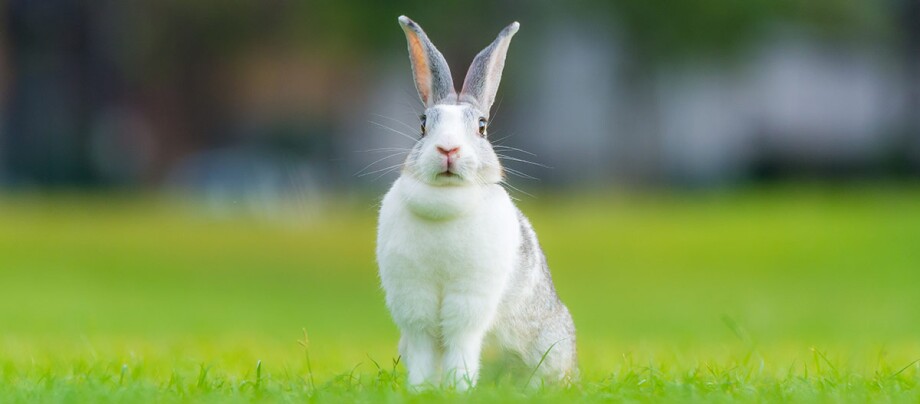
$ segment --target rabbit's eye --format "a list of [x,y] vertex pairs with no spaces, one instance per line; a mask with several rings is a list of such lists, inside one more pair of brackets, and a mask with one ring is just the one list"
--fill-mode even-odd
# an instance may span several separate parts
[[488,124],[487,120],[484,118],[480,118],[478,122],[478,126],[480,135],[484,136],[486,135],[486,131]]
[[426,133],[426,125],[427,119],[426,115],[422,114],[424,115],[420,115],[420,132],[423,137]]

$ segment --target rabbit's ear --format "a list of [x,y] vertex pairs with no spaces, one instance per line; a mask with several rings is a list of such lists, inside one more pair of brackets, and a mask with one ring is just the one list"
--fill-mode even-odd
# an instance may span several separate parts
[[460,96],[460,100],[472,103],[478,106],[482,112],[488,115],[495,98],[501,78],[507,51],[512,37],[518,31],[520,23],[514,22],[501,31],[493,43],[480,52],[475,58],[467,73]]
[[444,57],[430,41],[420,26],[406,16],[400,16],[398,20],[407,38],[409,54],[417,90],[422,101],[426,107],[430,107],[456,94],[448,65]]

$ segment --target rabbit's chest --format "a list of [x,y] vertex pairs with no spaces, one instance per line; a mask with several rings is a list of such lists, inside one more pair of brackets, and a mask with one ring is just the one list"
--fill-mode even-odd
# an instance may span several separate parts
[[392,272],[401,272],[405,276],[411,276],[417,279],[427,279],[436,284],[442,284],[462,280],[466,278],[487,278],[491,275],[509,271],[515,250],[512,245],[515,237],[513,224],[491,223],[473,218],[431,223],[412,220],[396,225],[389,233],[389,240],[382,242],[393,247],[390,251],[384,253],[392,258],[389,262],[381,263],[390,268],[380,268]]
[[378,259],[382,277],[409,280],[413,283],[419,283],[439,287],[459,282],[487,282],[497,277],[503,277],[511,271],[516,256],[520,235],[513,205],[497,202],[483,204],[472,213],[448,220],[422,220],[403,203],[385,198],[381,213],[378,241]]
[[509,258],[514,250],[509,248],[512,226],[504,227],[499,223],[488,223],[476,220],[463,220],[458,223],[444,224],[437,226],[419,226],[404,234],[407,242],[414,243],[417,247],[414,251],[420,266],[436,272],[442,280],[449,281],[464,277],[504,271]]

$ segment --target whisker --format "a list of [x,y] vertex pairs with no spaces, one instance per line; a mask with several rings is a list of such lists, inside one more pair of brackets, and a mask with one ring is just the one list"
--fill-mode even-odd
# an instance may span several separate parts
[[408,151],[412,150],[408,148],[388,147],[385,147],[383,148],[379,148],[364,150],[357,150],[353,152],[358,153],[369,153],[375,152],[398,151]]
[[397,119],[382,115],[378,114],[371,114],[377,117],[389,120],[399,124],[407,128],[410,132],[414,132],[418,130],[418,128],[415,128]]
[[359,177],[363,177],[369,175],[378,173],[400,167],[404,164],[401,162],[397,164],[383,168],[376,170],[364,173],[360,175],[357,176]]
[[400,106],[403,107],[405,111],[412,114],[416,114],[418,112],[417,107],[409,103],[403,101],[396,103]]
[[389,155],[374,161],[363,168],[354,174],[354,175],[359,177],[362,176],[362,172],[373,166],[373,165],[383,161],[394,157],[399,156],[403,153],[401,152]]
[[516,151],[524,153],[530,155],[537,158],[537,154],[518,148],[502,145],[495,145],[494,148],[498,148]]
[[[404,87],[402,90],[402,94],[406,96],[411,100],[414,100],[421,106],[422,110],[426,108],[425,104],[418,98],[417,94],[414,95],[409,93]],[[414,106],[413,109],[414,111]]]
[[406,138],[411,140],[413,143],[417,141],[417,139],[405,133],[390,127],[374,121],[368,121],[369,123],[374,124],[388,130],[392,132],[400,135]]
[[552,167],[539,163],[534,162],[527,160],[513,157],[501,154],[496,153],[496,155],[503,159],[529,164],[549,169],[552,169]]
[[[506,190],[507,195],[514,201],[516,202],[520,202],[522,200],[515,196],[510,192]],[[503,186],[503,187],[508,184],[502,183],[498,183],[499,186]]]
[[533,198],[537,198],[535,196],[524,191],[516,187],[515,187],[506,181],[502,181],[499,183],[510,188],[520,193],[528,196]]
[[386,171],[385,171],[373,179],[372,182],[375,182],[384,176],[393,172],[397,170],[401,165],[392,168]]
[[517,170],[512,169],[507,167],[503,167],[504,170],[519,177],[527,179],[539,181],[539,179],[535,177],[529,175]]
[[512,133],[503,137],[492,141],[494,145],[495,144],[501,146],[500,142],[509,138],[515,135],[517,133]]

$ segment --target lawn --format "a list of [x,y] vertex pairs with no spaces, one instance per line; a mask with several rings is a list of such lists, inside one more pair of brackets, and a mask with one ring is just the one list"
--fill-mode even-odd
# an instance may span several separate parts
[[288,401],[413,401],[477,399],[483,401],[636,400],[640,401],[731,400],[920,400],[920,187],[915,184],[855,186],[775,186],[726,192],[621,192],[574,194],[533,191],[519,203],[538,231],[559,292],[573,314],[578,331],[581,381],[567,388],[521,389],[520,374],[505,370],[507,361],[489,354],[483,380],[472,396],[443,391],[412,395],[405,391],[403,366],[395,365],[398,334],[385,309],[374,262],[375,197],[352,196],[303,206],[275,205],[258,213],[151,195],[14,194],[0,197],[0,401],[247,401],[261,399]]

